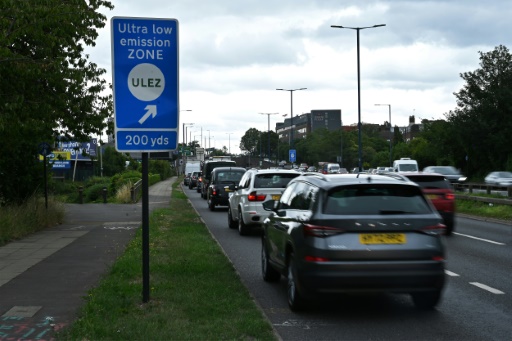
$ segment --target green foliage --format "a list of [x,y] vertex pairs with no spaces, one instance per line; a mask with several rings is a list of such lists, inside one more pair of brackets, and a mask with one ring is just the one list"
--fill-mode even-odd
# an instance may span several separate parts
[[160,180],[164,180],[170,177],[171,175],[171,170],[170,165],[168,161],[160,160],[149,160],[148,169],[150,174],[157,174],[160,176]]
[[103,190],[104,188],[108,188],[107,184],[106,184],[97,183],[92,185],[85,188],[84,191],[84,196],[85,202],[94,202],[103,201]]
[[240,149],[243,151],[247,152],[249,154],[254,156],[259,154],[260,143],[261,139],[261,132],[259,131],[255,128],[250,128],[242,137],[240,143]]
[[512,154],[512,144],[508,143],[512,134],[512,121],[510,117],[512,110],[512,56],[505,46],[499,45],[492,51],[485,53],[480,51],[480,68],[472,72],[465,72],[460,75],[467,82],[462,89],[455,95],[457,99],[457,108],[446,114],[447,120],[453,126],[452,133],[461,159],[468,155],[467,169],[472,174],[483,174],[493,170],[507,170]]
[[109,192],[114,193],[116,193],[120,187],[128,183],[134,184],[142,178],[142,173],[137,171],[125,171],[125,172],[117,174],[111,177],[110,182],[109,188]]
[[138,163],[134,161],[126,155],[117,151],[114,147],[108,146],[104,150],[102,157],[103,161],[103,171],[104,175],[109,176],[113,176],[116,174],[122,173],[126,168],[126,161],[130,161],[129,168],[133,169],[133,167],[138,167]]
[[106,16],[98,12],[104,8],[113,8],[111,3],[103,0],[91,1],[72,1],[48,0],[44,1],[3,1],[0,5],[0,74],[2,78],[0,85],[0,168],[0,196],[4,202],[19,203],[32,194],[36,188],[42,188],[43,179],[42,164],[38,161],[38,145],[42,142],[50,143],[62,135],[81,141],[88,140],[90,135],[99,133],[106,127],[106,120],[111,111],[111,95],[102,95],[108,86],[102,76],[106,71],[89,62],[83,53],[85,45],[93,45],[98,35],[97,29],[105,26]]
[[19,205],[11,204],[0,207],[0,229],[0,246],[12,241],[25,237],[30,234],[54,225],[63,221],[65,211],[63,205],[52,196],[48,196],[47,208],[45,199],[38,195],[34,195],[29,198]]

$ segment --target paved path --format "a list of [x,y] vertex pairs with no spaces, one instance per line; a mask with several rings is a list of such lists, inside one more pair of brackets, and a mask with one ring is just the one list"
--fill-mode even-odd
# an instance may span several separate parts
[[[127,244],[141,225],[142,215],[142,206],[140,202],[136,204],[67,204],[64,224],[38,232],[24,239],[0,247],[0,340],[52,340],[53,331],[68,325],[76,318],[76,314],[88,290],[96,285],[101,277],[124,251]],[[149,205],[150,211],[158,207],[169,207],[171,187],[175,177],[151,186],[149,190]]]

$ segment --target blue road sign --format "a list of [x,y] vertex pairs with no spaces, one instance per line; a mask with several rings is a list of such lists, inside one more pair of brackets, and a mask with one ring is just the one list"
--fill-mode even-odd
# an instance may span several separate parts
[[115,129],[116,150],[124,152],[142,152],[169,151],[177,148],[179,132],[179,71],[178,48],[178,20],[171,19],[121,17],[113,17],[111,21],[112,57]]
[[296,150],[294,149],[290,149],[289,152],[289,162],[293,162],[292,163],[296,162]]

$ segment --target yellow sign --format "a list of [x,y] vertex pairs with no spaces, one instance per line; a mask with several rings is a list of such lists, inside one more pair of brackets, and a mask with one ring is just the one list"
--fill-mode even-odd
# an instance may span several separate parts
[[[62,160],[70,160],[71,158],[71,153],[68,151],[54,151],[48,155],[47,158],[51,160],[61,161]],[[40,161],[42,161],[44,157],[40,155],[39,158]]]

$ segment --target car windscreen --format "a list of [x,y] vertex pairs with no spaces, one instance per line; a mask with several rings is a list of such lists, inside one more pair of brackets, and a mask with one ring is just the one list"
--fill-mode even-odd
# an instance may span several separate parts
[[405,172],[410,171],[418,171],[417,165],[415,164],[410,163],[406,164],[399,164],[399,171]]
[[418,187],[410,186],[383,184],[368,184],[362,185],[358,185],[342,186],[331,189],[327,194],[323,210],[325,214],[340,215],[372,215],[395,214],[424,214],[432,212],[429,205]]
[[270,173],[266,174],[260,174],[256,175],[254,183],[254,188],[285,188],[292,179],[300,175],[298,172],[297,174],[291,173],[275,174]]
[[451,186],[448,180],[447,180],[442,176],[423,176],[419,175],[417,176],[407,176],[410,180],[414,182],[423,188],[428,189],[447,189],[451,188]]

